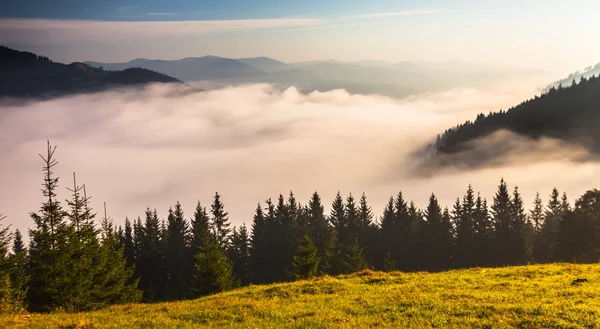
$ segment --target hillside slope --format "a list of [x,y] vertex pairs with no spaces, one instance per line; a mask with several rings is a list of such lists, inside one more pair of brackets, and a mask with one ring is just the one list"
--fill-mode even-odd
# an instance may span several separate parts
[[[469,121],[447,130],[439,137],[434,145],[435,151],[445,154],[456,154],[476,147],[475,141],[499,131],[504,130],[517,134],[526,139],[537,140],[546,137],[552,138],[585,148],[595,154],[600,154],[600,131],[598,127],[600,123],[600,77],[594,77],[580,81],[580,83],[566,88],[552,89],[547,93],[524,102],[506,111],[491,112],[487,115],[481,114],[473,121]],[[504,157],[504,152],[498,152],[499,148],[509,152],[506,141],[501,141],[504,145],[493,145],[487,144],[488,151],[493,150],[495,152],[482,152],[478,156],[491,158],[482,160],[492,160],[491,157]]]
[[61,95],[75,93],[99,91],[115,87],[137,85],[152,83],[177,83],[181,81],[164,74],[145,69],[128,69],[112,72],[92,67],[86,64],[77,62],[69,64],[56,63],[45,57],[39,56],[32,53],[19,51],[0,46],[0,96],[21,97],[39,97]]
[[385,273],[368,271],[348,276],[318,278],[313,280],[251,287],[190,301],[154,304],[138,304],[112,307],[105,310],[82,314],[14,315],[0,316],[0,327],[45,328],[285,328],[433,328],[598,328],[600,321],[600,265],[553,264],[500,268],[481,268],[435,273]]

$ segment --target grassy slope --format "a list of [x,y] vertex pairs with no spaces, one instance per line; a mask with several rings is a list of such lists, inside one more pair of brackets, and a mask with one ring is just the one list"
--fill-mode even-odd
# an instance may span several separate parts
[[[383,273],[366,271],[358,274],[335,278],[325,277],[309,281],[249,287],[226,293],[189,301],[146,305],[142,304],[119,306],[95,312],[79,314],[64,314],[0,316],[0,327],[47,328],[196,328],[200,327],[219,328],[355,328],[359,327],[426,328],[600,328],[600,265],[582,265],[556,264],[504,268],[459,270],[433,274],[423,273]],[[589,280],[578,285],[571,284],[578,277]]]

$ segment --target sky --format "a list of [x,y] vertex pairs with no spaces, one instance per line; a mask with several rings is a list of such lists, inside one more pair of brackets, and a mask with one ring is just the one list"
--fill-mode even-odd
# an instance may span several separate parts
[[327,1],[305,0],[301,1],[249,0],[162,1],[70,0],[4,0],[0,4],[0,44],[42,54],[62,62],[82,61],[119,62],[136,58],[175,59],[194,56],[213,55],[236,58],[266,56],[289,62],[330,59],[350,61],[365,60],[381,60],[395,62],[406,60],[446,61],[457,60],[523,68],[544,69],[560,76],[596,63],[600,60],[600,26],[597,22],[600,2],[592,0],[533,0],[511,1],[489,0],[483,1],[465,0],[447,1],[423,0],[390,1],[382,0],[358,1],[336,0]]

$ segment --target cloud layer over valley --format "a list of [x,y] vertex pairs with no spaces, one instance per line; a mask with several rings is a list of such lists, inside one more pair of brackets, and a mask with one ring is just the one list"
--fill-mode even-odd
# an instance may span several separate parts
[[[59,199],[67,199],[71,172],[77,172],[79,183],[85,183],[96,209],[100,209],[103,201],[107,202],[109,213],[119,224],[126,217],[142,216],[146,207],[156,207],[161,217],[165,217],[169,206],[180,200],[189,218],[198,199],[209,205],[215,191],[220,191],[233,224],[250,223],[257,202],[292,190],[302,203],[317,189],[327,205],[338,190],[343,194],[366,192],[375,213],[380,214],[387,199],[400,190],[422,207],[431,192],[435,192],[444,205],[450,206],[454,198],[463,194],[470,182],[490,200],[501,177],[506,178],[510,185],[519,184],[528,205],[537,189],[545,197],[554,185],[570,194],[571,200],[592,186],[598,167],[593,163],[574,162],[561,156],[539,158],[543,161],[530,161],[540,145],[543,151],[552,153],[556,148],[552,141],[533,142],[523,152],[511,155],[511,167],[501,162],[490,168],[475,170],[431,171],[426,175],[416,175],[413,153],[445,129],[472,117],[477,113],[506,108],[534,95],[540,80],[520,83],[508,83],[484,90],[464,89],[410,97],[400,100],[377,96],[351,95],[342,90],[302,94],[292,87],[282,91],[269,85],[247,85],[203,92],[181,92],[180,87],[157,85],[143,89],[105,92],[20,104],[4,100],[0,103],[0,212],[8,215],[8,222],[21,229],[32,225],[27,212],[37,210],[43,198],[39,189],[42,181],[41,162],[38,156],[44,149],[47,138],[56,146],[59,163],[56,172],[61,178]],[[528,153],[529,161],[517,161]]]

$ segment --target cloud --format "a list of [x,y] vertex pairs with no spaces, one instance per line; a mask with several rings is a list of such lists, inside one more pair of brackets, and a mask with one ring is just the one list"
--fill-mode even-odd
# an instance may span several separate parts
[[25,19],[0,19],[0,43],[5,44],[12,43],[38,45],[49,45],[56,46],[63,45],[97,43],[106,43],[130,41],[141,39],[195,36],[207,34],[228,32],[315,26],[322,24],[322,20],[309,18],[280,18],[276,19],[221,20],[187,21],[107,21],[73,20]]
[[481,169],[438,172],[425,176],[415,175],[413,153],[439,132],[486,109],[505,108],[530,96],[537,84],[523,85],[511,81],[491,89],[467,89],[415,96],[400,100],[374,95],[352,95],[342,90],[303,94],[292,88],[281,90],[268,85],[229,87],[206,92],[191,92],[171,86],[159,85],[144,88],[74,96],[36,102],[19,103],[0,101],[0,179],[0,211],[8,216],[7,222],[21,229],[33,225],[27,214],[38,209],[43,197],[39,190],[42,178],[38,153],[43,152],[47,138],[58,146],[56,173],[61,177],[59,195],[61,200],[68,197],[69,176],[76,171],[79,183],[85,183],[95,208],[100,209],[103,201],[107,202],[109,215],[121,223],[125,217],[138,218],[147,206],[156,208],[163,218],[169,207],[179,200],[190,217],[196,202],[210,203],[215,191],[220,191],[234,225],[251,222],[256,203],[292,190],[300,201],[305,202],[316,189],[328,205],[339,189],[342,194],[366,192],[375,214],[380,215],[388,198],[401,190],[423,208],[430,193],[435,191],[443,205],[449,205],[462,194],[470,182],[490,200],[501,177],[520,187],[527,203],[533,198],[535,190],[547,195],[555,184],[573,198],[583,192],[597,176],[598,164],[588,162],[575,164],[560,157],[544,157],[535,162],[519,162],[517,155],[509,162]]
[[408,10],[410,11],[390,12],[374,13],[342,17],[342,19],[365,19],[380,18],[389,17],[408,16],[423,15],[434,14],[442,12],[441,10]]

